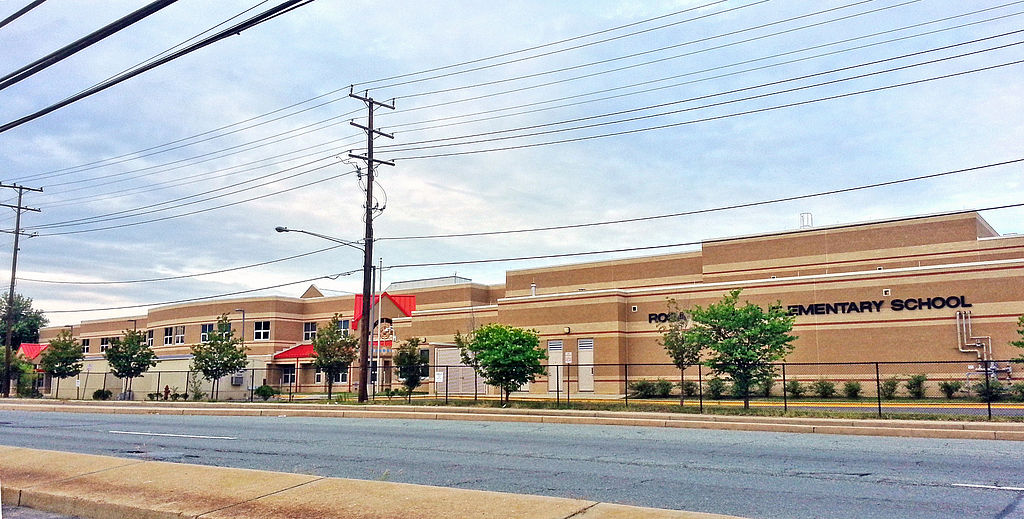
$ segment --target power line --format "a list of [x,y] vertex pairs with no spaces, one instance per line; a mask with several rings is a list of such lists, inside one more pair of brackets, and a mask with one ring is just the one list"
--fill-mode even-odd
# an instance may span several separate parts
[[74,42],[63,47],[12,72],[0,77],[0,91],[32,76],[43,70],[116,33],[176,2],[178,0],[156,0],[140,9],[113,22]]
[[965,173],[1024,162],[1024,157],[982,165],[915,176],[911,177],[805,194],[788,196],[703,209],[656,215],[604,221],[520,229],[427,235],[380,237],[378,241],[386,241],[451,238],[502,235],[583,228],[626,223],[631,223],[711,213],[826,196],[877,188],[935,178]]
[[115,78],[83,91],[50,106],[0,126],[0,133],[21,125],[43,116],[140,74],[233,35],[238,35],[243,31],[310,3],[314,0],[285,0],[281,4],[247,20],[164,57],[120,75]]
[[160,282],[201,277],[253,268],[305,257],[325,252],[343,247],[343,245],[332,246],[281,258],[245,265],[204,272],[200,273],[144,279],[113,281],[68,281],[39,279],[20,277],[24,281],[47,284],[70,285],[115,285]]
[[321,279],[336,279],[340,277],[347,276],[357,272],[361,272],[361,269],[334,274],[318,276],[306,279],[257,288],[237,291],[206,296],[135,305],[129,305],[113,307],[95,308],[86,308],[63,310],[56,310],[44,311],[44,313],[51,314],[57,314],[79,312],[90,312],[120,310],[177,304],[207,300],[231,296],[251,293],[309,282]]
[[[543,142],[467,151],[440,153],[395,158],[395,161],[466,155],[471,154],[513,150],[583,141],[663,129],[742,116],[811,104],[924,83],[928,82],[971,74],[1024,63],[1023,59],[995,65],[911,81],[813,99],[732,113],[679,122],[594,135],[577,137]],[[490,140],[505,140],[511,138],[518,138],[527,137],[532,135],[520,135],[516,136]],[[553,133],[549,131],[536,133]]]
[[4,19],[0,23],[0,28],[1,28],[12,22],[36,7],[43,3],[46,0],[33,0],[31,3]]
[[[553,42],[460,63],[400,75],[365,81],[354,85],[363,85],[447,69],[506,56],[559,44],[642,24],[684,13],[696,9],[702,9],[727,1],[718,0],[706,4],[647,19]],[[47,171],[36,175],[44,175],[93,165],[151,151],[166,146],[177,144],[188,140],[206,135],[239,125],[244,124],[326,97],[351,89],[350,84],[327,92],[244,120],[229,124],[190,136],[132,152],[70,167]],[[349,97],[346,94],[335,99],[267,121],[243,129],[247,129],[278,120]],[[19,179],[35,179],[34,175]]]

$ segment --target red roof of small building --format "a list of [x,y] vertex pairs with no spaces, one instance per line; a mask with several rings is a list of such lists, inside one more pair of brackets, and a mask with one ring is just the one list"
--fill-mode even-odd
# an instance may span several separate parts
[[20,350],[25,357],[29,360],[35,360],[50,344],[25,343],[20,344]]
[[291,359],[312,357],[314,355],[313,346],[310,342],[305,344],[300,344],[282,351],[273,356],[274,359]]
[[[385,297],[389,300],[407,317],[411,317],[412,312],[416,309],[416,295],[392,295],[386,292],[381,295],[374,295],[372,299],[372,305],[378,304],[381,297]],[[356,294],[354,300],[354,315],[350,325],[353,330],[358,328],[359,323],[362,316],[363,296],[360,294]]]

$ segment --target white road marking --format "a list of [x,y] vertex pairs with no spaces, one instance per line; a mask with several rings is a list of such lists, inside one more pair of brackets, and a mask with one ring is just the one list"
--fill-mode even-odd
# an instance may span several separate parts
[[239,439],[235,437],[217,436],[196,435],[180,434],[158,433],[143,432],[121,431],[112,430],[108,433],[116,434],[139,435],[148,436],[171,437],[183,438],[206,439],[238,440]]
[[1012,491],[1024,491],[1024,487],[1015,487],[999,486],[987,485],[971,484],[953,483],[952,486],[960,487],[975,488],[990,489]]

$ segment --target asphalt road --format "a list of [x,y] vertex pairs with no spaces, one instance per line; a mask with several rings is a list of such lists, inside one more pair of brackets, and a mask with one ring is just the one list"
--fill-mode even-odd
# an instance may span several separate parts
[[868,518],[873,517],[928,518],[1024,518],[1024,442],[872,437],[604,426],[449,421],[78,414],[1,411],[0,444],[188,463],[228,466],[331,476],[581,498],[646,506],[719,513],[758,518]]

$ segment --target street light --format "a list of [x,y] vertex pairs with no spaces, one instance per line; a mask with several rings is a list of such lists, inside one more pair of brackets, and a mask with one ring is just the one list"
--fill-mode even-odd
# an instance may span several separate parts
[[[360,327],[359,346],[359,386],[357,402],[362,403],[367,401],[368,366],[369,360],[368,351],[369,347],[370,305],[372,296],[371,287],[371,281],[373,268],[371,255],[373,242],[371,226],[373,220],[368,214],[366,223],[367,231],[363,246],[361,247],[354,242],[308,231],[279,226],[274,228],[278,233],[289,232],[297,232],[310,235],[359,250],[363,252],[364,258],[363,274],[362,309],[359,327]],[[368,193],[368,200],[367,205],[371,203]]]

